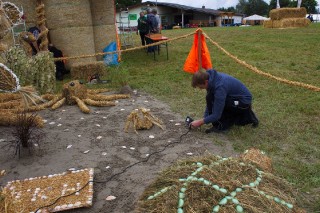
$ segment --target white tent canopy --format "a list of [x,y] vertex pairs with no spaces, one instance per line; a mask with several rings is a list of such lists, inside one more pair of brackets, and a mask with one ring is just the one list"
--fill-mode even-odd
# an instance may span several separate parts
[[263,20],[268,20],[270,19],[259,15],[254,14],[254,15],[244,18],[243,20],[248,21],[253,21],[258,20],[256,21]]

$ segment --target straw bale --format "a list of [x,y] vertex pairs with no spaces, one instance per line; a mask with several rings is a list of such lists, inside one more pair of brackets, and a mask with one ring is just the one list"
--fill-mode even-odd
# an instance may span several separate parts
[[272,28],[289,28],[304,27],[308,26],[311,23],[309,19],[305,18],[289,18],[287,19],[277,20],[273,20],[272,23]]
[[70,1],[64,0],[49,0],[45,2],[45,6],[47,22],[47,27],[51,30],[55,30],[63,28],[76,27],[83,27],[92,26],[92,21],[91,14],[90,5],[88,0],[74,0]]
[[102,76],[105,74],[106,70],[106,66],[103,61],[97,61],[99,62],[80,63],[74,64],[71,68],[70,72],[72,80],[73,79],[84,79],[86,80],[92,76],[96,74],[100,75],[98,76]]
[[112,25],[114,26],[115,21],[114,12],[115,10],[114,5],[114,1],[98,0],[90,0],[92,15],[92,20],[93,26],[108,25]]
[[156,180],[149,186],[145,190],[138,202],[136,212],[151,212],[156,213],[164,212],[168,213],[179,212],[252,212],[256,213],[273,212],[282,212],[293,213],[304,212],[297,205],[297,191],[286,181],[269,173],[263,172],[253,165],[246,163],[239,159],[223,158],[211,155],[201,156],[179,162],[161,172]]
[[263,27],[266,28],[273,28],[273,20],[269,19],[271,20],[265,20],[263,24]]
[[[93,28],[94,34],[95,48],[96,52],[103,52],[103,50],[107,45],[113,41],[116,41],[116,33],[114,24],[112,25],[106,25],[94,26]],[[97,60],[102,60],[103,58],[103,56],[97,56]]]
[[284,8],[274,9],[270,11],[269,16],[271,19],[272,20],[279,20],[289,18],[305,18],[307,13],[306,8],[302,7],[300,8]]
[[[92,25],[87,27],[81,27],[63,28],[54,30],[50,30],[49,35],[50,33],[51,42],[59,49],[63,52],[64,56],[73,56],[90,55],[95,54],[93,31]],[[74,63],[87,63],[96,61],[96,57],[88,57],[86,58],[74,59],[66,61],[66,69],[70,69]]]

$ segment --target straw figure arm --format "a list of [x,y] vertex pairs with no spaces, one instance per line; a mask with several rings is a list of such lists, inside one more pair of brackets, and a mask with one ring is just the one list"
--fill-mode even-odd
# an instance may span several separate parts
[[82,112],[87,113],[87,114],[90,113],[90,110],[82,100],[77,97],[73,96],[72,95],[72,99],[74,99]]
[[110,101],[118,99],[123,99],[130,98],[130,95],[128,94],[120,94],[108,95],[104,95],[94,94],[88,93],[87,97],[90,99],[98,101]]
[[92,106],[114,106],[116,105],[115,102],[105,101],[98,101],[90,99],[85,99],[83,100],[84,102],[85,103]]
[[66,99],[64,96],[62,99],[62,97],[56,101],[52,106],[51,109],[55,110],[56,109],[60,107],[65,104],[66,100]]
[[40,39],[41,42],[39,47],[40,51],[48,51],[48,34],[49,30],[47,28],[45,24],[46,19],[45,16],[44,4],[43,4],[42,0],[37,0],[36,14],[37,18],[37,25],[38,25],[41,32],[38,39]]

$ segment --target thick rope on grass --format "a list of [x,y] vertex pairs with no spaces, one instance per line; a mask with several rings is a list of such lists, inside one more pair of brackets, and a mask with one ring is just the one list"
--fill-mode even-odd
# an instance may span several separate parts
[[[277,81],[291,85],[300,87],[308,89],[313,91],[320,92],[320,87],[315,86],[313,85],[295,81],[288,80],[280,77],[275,76],[269,73],[264,72],[260,70],[256,67],[252,65],[251,65],[244,61],[239,59],[238,58],[227,51],[216,42],[211,39],[207,34],[203,32],[203,33],[208,40],[214,45],[228,56],[235,60],[238,63],[244,66],[250,70],[258,74]],[[127,52],[142,49],[149,47],[156,46],[164,43],[173,41],[188,37],[194,35],[197,31],[193,32],[185,35],[162,41],[154,43],[148,45],[131,48],[124,50],[115,51],[111,52],[98,53],[94,54],[77,56],[71,57],[66,57],[56,58],[53,60],[57,61],[64,60],[77,59],[91,57],[101,56],[109,54],[120,54],[124,52]]]
[[312,85],[300,82],[295,81],[291,81],[280,77],[275,76],[269,73],[264,72],[242,60],[238,59],[238,58],[227,51],[216,42],[212,40],[209,36],[204,33],[203,33],[210,42],[223,52],[228,56],[235,60],[238,63],[246,67],[254,72],[258,74],[278,81],[284,83],[291,85],[292,85],[305,88],[311,90],[318,92],[320,92],[320,88]]

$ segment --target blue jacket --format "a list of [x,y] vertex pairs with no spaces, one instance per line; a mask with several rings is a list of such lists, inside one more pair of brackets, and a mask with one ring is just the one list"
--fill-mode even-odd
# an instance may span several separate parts
[[252,101],[252,96],[250,92],[242,82],[235,78],[226,74],[218,72],[215,70],[208,70],[207,72],[209,75],[208,85],[207,92],[207,96],[209,96],[211,100],[212,110],[212,114],[209,115],[208,104],[207,104],[205,114],[204,123],[209,124],[207,123],[212,123],[220,119],[226,104],[233,103],[234,100],[241,102],[241,104],[246,104],[250,105]]

